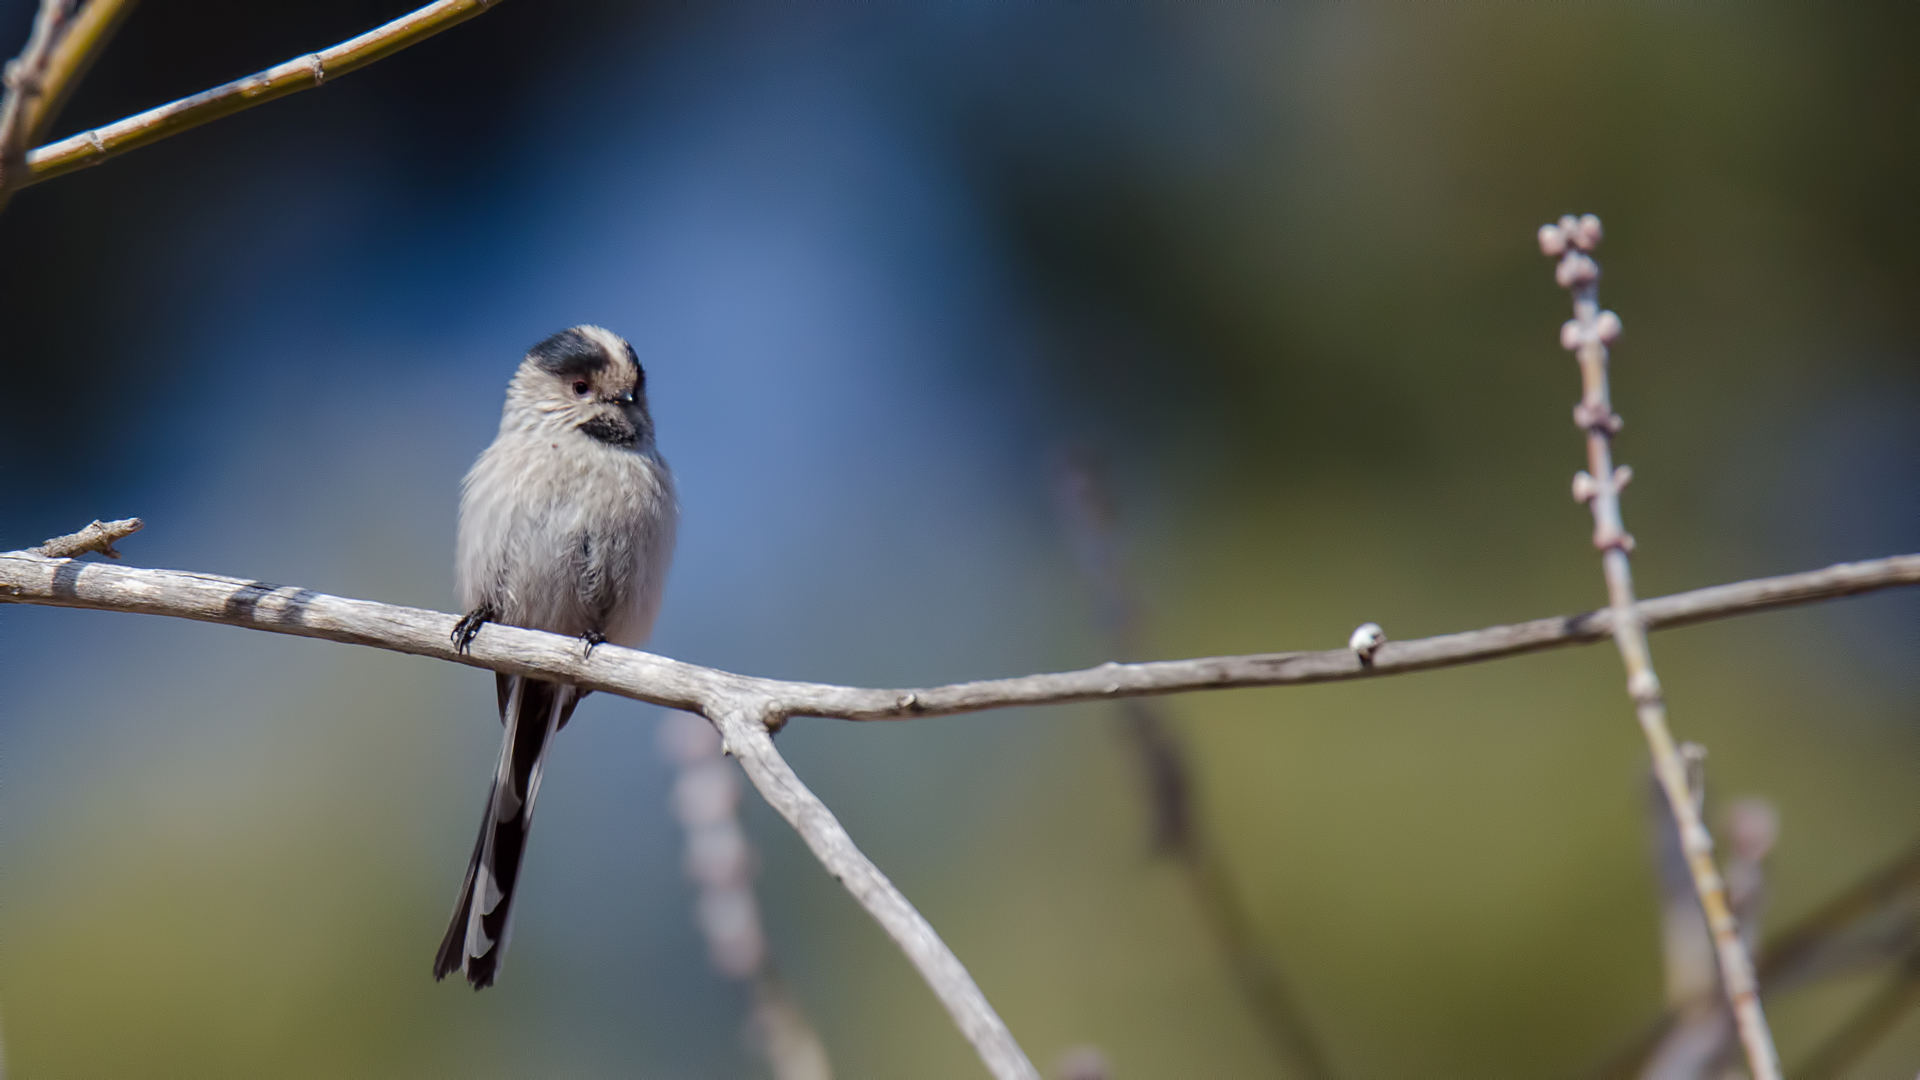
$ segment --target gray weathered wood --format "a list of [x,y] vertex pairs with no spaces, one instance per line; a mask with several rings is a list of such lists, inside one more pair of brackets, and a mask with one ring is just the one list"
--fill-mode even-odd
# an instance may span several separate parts
[[[1176,692],[1341,681],[1434,669],[1610,639],[1613,615],[1603,610],[1380,645],[1366,665],[1349,649],[1243,655],[1127,664],[916,689],[879,689],[762,679],[699,666],[640,651],[601,644],[586,657],[579,641],[547,633],[489,624],[463,655],[451,648],[452,614],[333,596],[291,586],[207,574],[45,558],[30,552],[0,553],[0,601],[164,615],[375,647],[519,674],[564,678],[583,687],[707,715],[720,706],[744,700],[770,701],[774,725],[789,716],[888,720]],[[1661,629],[1920,583],[1920,553],[1706,588],[1644,601],[1637,608],[1648,629]]]

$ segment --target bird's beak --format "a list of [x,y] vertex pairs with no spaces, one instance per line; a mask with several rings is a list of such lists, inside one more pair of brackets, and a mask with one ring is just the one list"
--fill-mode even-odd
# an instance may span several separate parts
[[624,392],[613,399],[615,403],[622,405],[632,405],[635,400],[633,392]]

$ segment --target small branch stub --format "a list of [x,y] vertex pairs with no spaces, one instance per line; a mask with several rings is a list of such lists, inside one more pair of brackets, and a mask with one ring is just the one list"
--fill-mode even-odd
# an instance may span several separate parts
[[78,532],[51,539],[32,551],[46,558],[73,558],[89,552],[94,552],[113,559],[120,559],[122,554],[113,547],[114,543],[142,529],[145,523],[139,517],[105,522],[97,520]]

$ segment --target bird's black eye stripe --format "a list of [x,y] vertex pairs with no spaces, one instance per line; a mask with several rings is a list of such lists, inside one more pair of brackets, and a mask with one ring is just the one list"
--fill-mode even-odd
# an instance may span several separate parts
[[542,369],[560,378],[575,378],[594,375],[604,370],[611,359],[599,345],[574,328],[558,332],[533,347],[529,352],[528,357]]

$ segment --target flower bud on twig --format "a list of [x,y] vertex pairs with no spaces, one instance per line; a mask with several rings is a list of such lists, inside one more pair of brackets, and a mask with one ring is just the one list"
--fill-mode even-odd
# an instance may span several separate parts
[[1387,639],[1383,630],[1377,623],[1367,622],[1355,629],[1350,637],[1348,646],[1361,660],[1363,664],[1370,663],[1374,654]]

